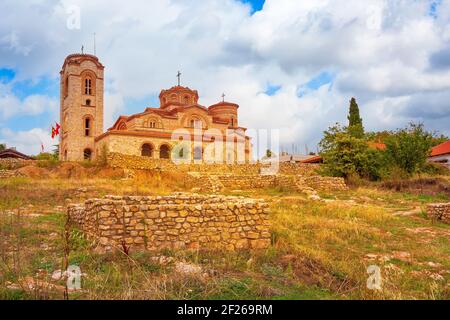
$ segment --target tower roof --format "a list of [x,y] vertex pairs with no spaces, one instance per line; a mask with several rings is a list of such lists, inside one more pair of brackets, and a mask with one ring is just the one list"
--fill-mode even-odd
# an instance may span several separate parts
[[97,56],[89,54],[79,53],[74,53],[76,54],[71,54],[69,55],[65,58],[64,63],[62,67],[62,71],[65,68],[67,64],[80,64],[84,61],[89,60],[95,63],[98,67],[102,69],[104,68],[103,64],[101,64]]
[[165,89],[161,90],[159,97],[161,98],[164,95],[174,93],[188,93],[192,94],[198,98],[198,92],[197,90],[193,90],[188,87],[180,86],[176,85],[178,86],[174,86],[168,89]]

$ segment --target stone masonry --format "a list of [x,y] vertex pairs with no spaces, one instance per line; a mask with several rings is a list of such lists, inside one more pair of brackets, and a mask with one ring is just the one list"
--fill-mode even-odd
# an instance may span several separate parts
[[[156,169],[164,171],[193,172],[220,174],[251,175],[259,175],[264,168],[268,168],[270,165],[258,162],[254,163],[234,164],[177,164],[170,160],[160,159],[154,159],[146,157],[121,154],[110,152],[107,156],[107,161],[110,166],[113,167],[138,170],[151,170]],[[307,176],[318,175],[314,172],[319,168],[319,164],[303,164],[281,163],[279,165],[279,173],[285,175],[298,175]]]
[[430,219],[440,221],[447,224],[450,224],[450,203],[436,203],[434,204],[428,204],[426,210],[427,214]]
[[270,245],[271,239],[268,216],[269,212],[268,205],[262,200],[251,199],[239,197],[177,193],[169,196],[107,196],[102,199],[94,199],[88,200],[83,204],[69,205],[68,210],[69,219],[83,230],[89,239],[96,241],[101,251],[110,251],[125,246],[133,250],[158,250],[166,248],[179,249],[212,249],[219,250],[264,249]]

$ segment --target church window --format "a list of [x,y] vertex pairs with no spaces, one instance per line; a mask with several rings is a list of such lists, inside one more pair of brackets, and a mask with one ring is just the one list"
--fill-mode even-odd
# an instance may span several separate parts
[[170,159],[170,147],[167,145],[165,144],[160,146],[160,159]]
[[87,148],[84,151],[84,159],[87,160],[91,160],[92,156],[92,152],[91,149]]
[[64,93],[66,97],[68,96],[69,88],[69,77],[67,76],[64,83]]
[[203,156],[203,151],[202,147],[195,147],[194,150],[194,160],[202,160]]
[[92,81],[90,77],[86,77],[85,80],[85,95],[92,95]]
[[92,100],[88,99],[86,101],[86,106],[91,106],[91,101]]
[[192,118],[190,121],[190,127],[195,128],[203,128],[203,124],[202,120],[201,120],[197,118]]
[[152,144],[147,143],[143,145],[142,146],[141,155],[147,157],[152,157],[153,155],[154,148]]
[[91,136],[92,124],[92,119],[90,117],[86,117],[84,120],[84,124],[85,136]]
[[125,122],[121,122],[118,126],[118,130],[126,130],[127,128]]
[[189,97],[187,96],[184,97],[184,102],[185,104],[189,104]]

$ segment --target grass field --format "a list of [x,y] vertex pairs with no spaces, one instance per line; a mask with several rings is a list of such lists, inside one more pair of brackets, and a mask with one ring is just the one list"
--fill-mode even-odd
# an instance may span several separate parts
[[[82,290],[68,294],[70,299],[448,299],[450,295],[450,226],[429,221],[424,213],[425,203],[448,201],[448,195],[440,194],[425,196],[383,190],[374,185],[333,193],[321,193],[322,201],[309,201],[306,195],[291,190],[275,189],[239,192],[240,195],[267,199],[271,207],[272,246],[267,250],[259,252],[226,252],[189,251],[139,252],[107,254],[97,253],[78,229],[66,229],[65,207],[68,202],[80,202],[87,198],[98,197],[108,194],[165,194],[190,188],[174,175],[169,179],[156,175],[127,180],[111,179],[49,179],[11,178],[0,181],[0,299],[64,299],[64,279],[51,278],[55,270],[61,270],[66,256],[70,265],[80,266],[82,273]],[[369,265],[380,266],[382,281],[380,290],[368,290],[367,285]],[[196,272],[179,272],[179,265],[196,266]]]

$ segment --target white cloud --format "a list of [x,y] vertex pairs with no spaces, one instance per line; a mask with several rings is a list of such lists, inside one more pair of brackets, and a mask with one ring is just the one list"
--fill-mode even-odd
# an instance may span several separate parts
[[52,114],[56,114],[58,109],[58,101],[54,98],[49,97],[45,95],[33,94],[26,97],[22,100],[17,97],[11,90],[9,85],[0,84],[0,120],[6,120],[12,117],[24,115],[31,116],[40,114],[46,112]]
[[[450,47],[450,1],[444,0],[436,9],[436,19],[430,15],[431,0],[418,1],[402,0],[266,0],[263,10],[250,16],[248,6],[233,0],[214,0],[190,2],[175,0],[146,1],[138,0],[123,5],[123,1],[71,1],[34,0],[31,4],[8,0],[0,2],[0,61],[7,66],[16,67],[18,80],[45,76],[56,79],[65,55],[78,51],[84,43],[87,52],[92,52],[93,31],[97,33],[97,53],[106,67],[105,127],[109,126],[119,113],[128,114],[125,103],[127,98],[141,99],[175,84],[177,69],[183,71],[182,84],[199,90],[201,103],[210,104],[218,101],[223,91],[227,94],[227,99],[240,104],[241,125],[251,128],[265,127],[282,128],[285,143],[309,144],[312,150],[328,125],[345,120],[350,97],[355,96],[359,101],[366,128],[383,130],[403,126],[410,120],[425,121],[431,128],[450,134],[446,117],[435,118],[436,114],[450,114],[450,106],[446,103],[450,86],[450,67],[443,69],[442,53]],[[43,105],[54,103],[43,97],[32,97],[19,101],[13,95],[0,95],[0,117],[11,117],[11,111],[1,105],[13,105],[31,114],[41,111]],[[323,71],[331,71],[337,76],[331,88],[327,85],[298,97],[298,88]],[[81,7],[81,30],[66,29],[67,14],[65,7],[74,4]],[[418,96],[433,96],[433,114],[416,111],[428,102]],[[282,88],[273,96],[263,94],[269,82]]]
[[53,146],[58,143],[57,140],[52,140],[48,130],[44,130],[39,128],[34,128],[30,130],[24,131],[13,131],[8,128],[4,128],[0,130],[0,138],[2,141],[6,141],[8,147],[15,147],[17,150],[26,154],[35,155],[41,152],[41,144],[44,144],[44,152],[52,152],[54,148]]

